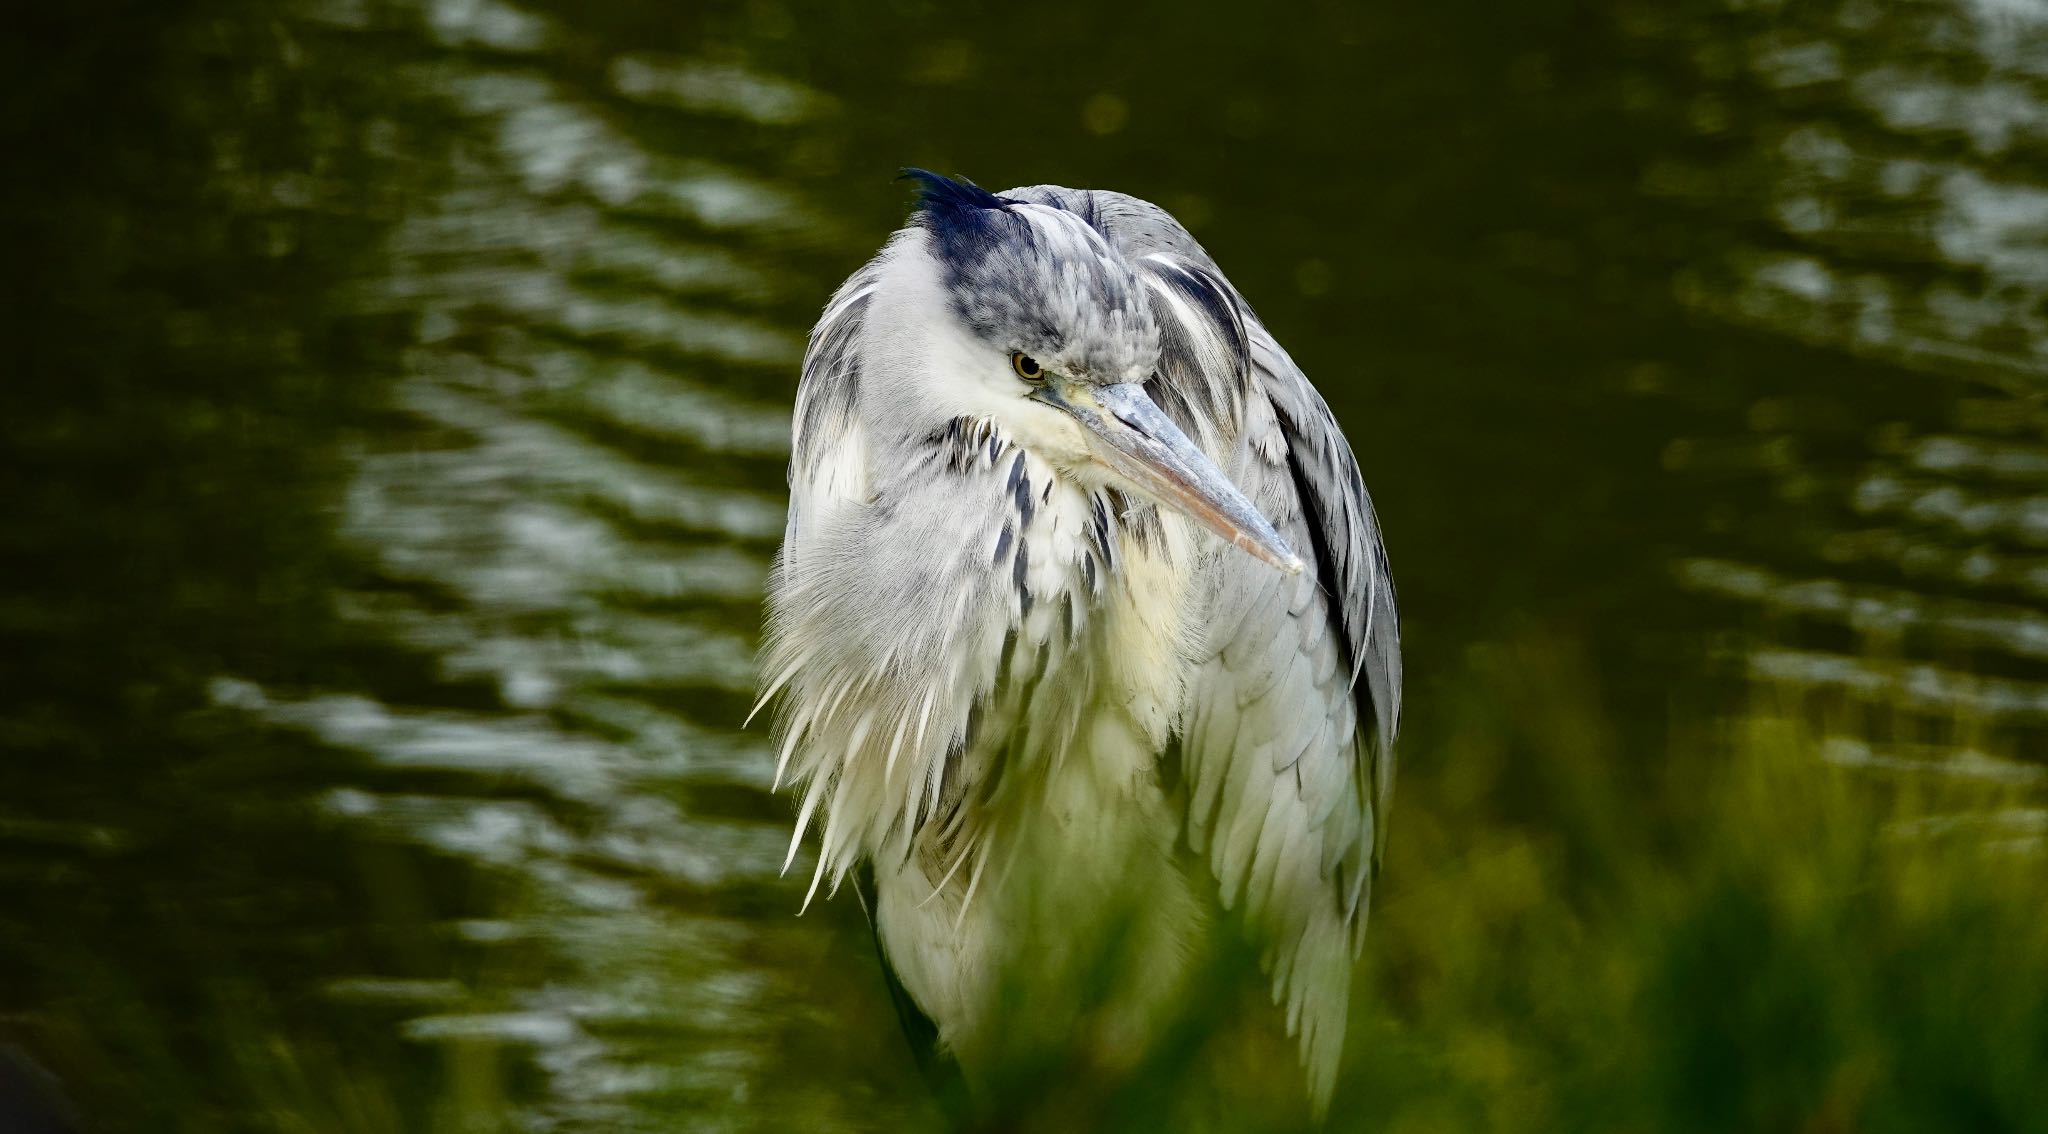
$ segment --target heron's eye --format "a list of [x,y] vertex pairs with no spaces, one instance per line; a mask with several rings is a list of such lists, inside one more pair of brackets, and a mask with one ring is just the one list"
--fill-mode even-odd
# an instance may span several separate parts
[[1014,352],[1011,358],[1013,369],[1018,376],[1027,382],[1036,384],[1045,381],[1046,373],[1037,361],[1021,352]]

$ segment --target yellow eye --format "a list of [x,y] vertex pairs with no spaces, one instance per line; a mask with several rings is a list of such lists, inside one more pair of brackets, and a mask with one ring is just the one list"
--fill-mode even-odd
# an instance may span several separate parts
[[1037,361],[1021,352],[1014,352],[1011,359],[1014,371],[1021,379],[1034,384],[1044,381],[1046,373]]

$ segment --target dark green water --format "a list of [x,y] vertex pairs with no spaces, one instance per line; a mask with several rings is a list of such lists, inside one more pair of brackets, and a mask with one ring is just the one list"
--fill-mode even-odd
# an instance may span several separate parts
[[1162,202],[1190,224],[1329,398],[1351,436],[1388,531],[1411,652],[1407,775],[1424,776],[1473,651],[1532,628],[1584,651],[1621,731],[1648,739],[1755,679],[1809,706],[1843,761],[1942,760],[2026,780],[2048,716],[2048,10],[2006,1],[1262,6],[884,3],[814,11],[779,3],[141,0],[13,15],[0,46],[0,342],[0,1038],[105,1130],[882,1129],[926,1119],[849,901],[794,917],[801,888],[775,876],[788,827],[757,729],[743,732],[764,569],[780,532],[787,416],[803,334],[829,291],[903,216],[899,164],[958,171],[991,186],[1046,181],[1117,188]]

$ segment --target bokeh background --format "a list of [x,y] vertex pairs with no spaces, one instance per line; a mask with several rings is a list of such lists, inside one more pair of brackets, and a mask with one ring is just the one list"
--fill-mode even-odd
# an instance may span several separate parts
[[[78,1129],[118,1131],[901,1130],[936,1122],[889,1010],[858,910],[846,896],[797,918],[801,886],[777,876],[790,808],[769,793],[764,729],[744,730],[764,573],[780,532],[788,409],[805,332],[828,293],[905,215],[900,164],[958,172],[991,187],[1050,181],[1153,198],[1187,222],[1331,401],[1383,515],[1402,601],[1410,687],[1396,812],[1334,1125],[1363,1131],[2048,1129],[2048,933],[2039,849],[2048,808],[2048,8],[2030,0],[1633,0],[1271,5],[663,0],[113,0],[14,11],[0,42],[0,1100],[50,1100]],[[1142,1127],[1141,1098],[1102,1121]]]

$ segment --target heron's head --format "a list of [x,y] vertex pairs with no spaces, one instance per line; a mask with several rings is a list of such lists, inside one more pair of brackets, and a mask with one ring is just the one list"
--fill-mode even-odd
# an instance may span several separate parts
[[1303,564],[1254,505],[1151,399],[1143,384],[1160,370],[1161,334],[1146,286],[1133,266],[1085,219],[1064,209],[997,196],[966,182],[913,169],[905,173],[922,185],[922,204],[916,216],[939,274],[944,319],[954,324],[944,365],[949,405],[966,405],[1059,471],[1084,484],[1111,484],[1184,514],[1257,557],[1294,574]]

